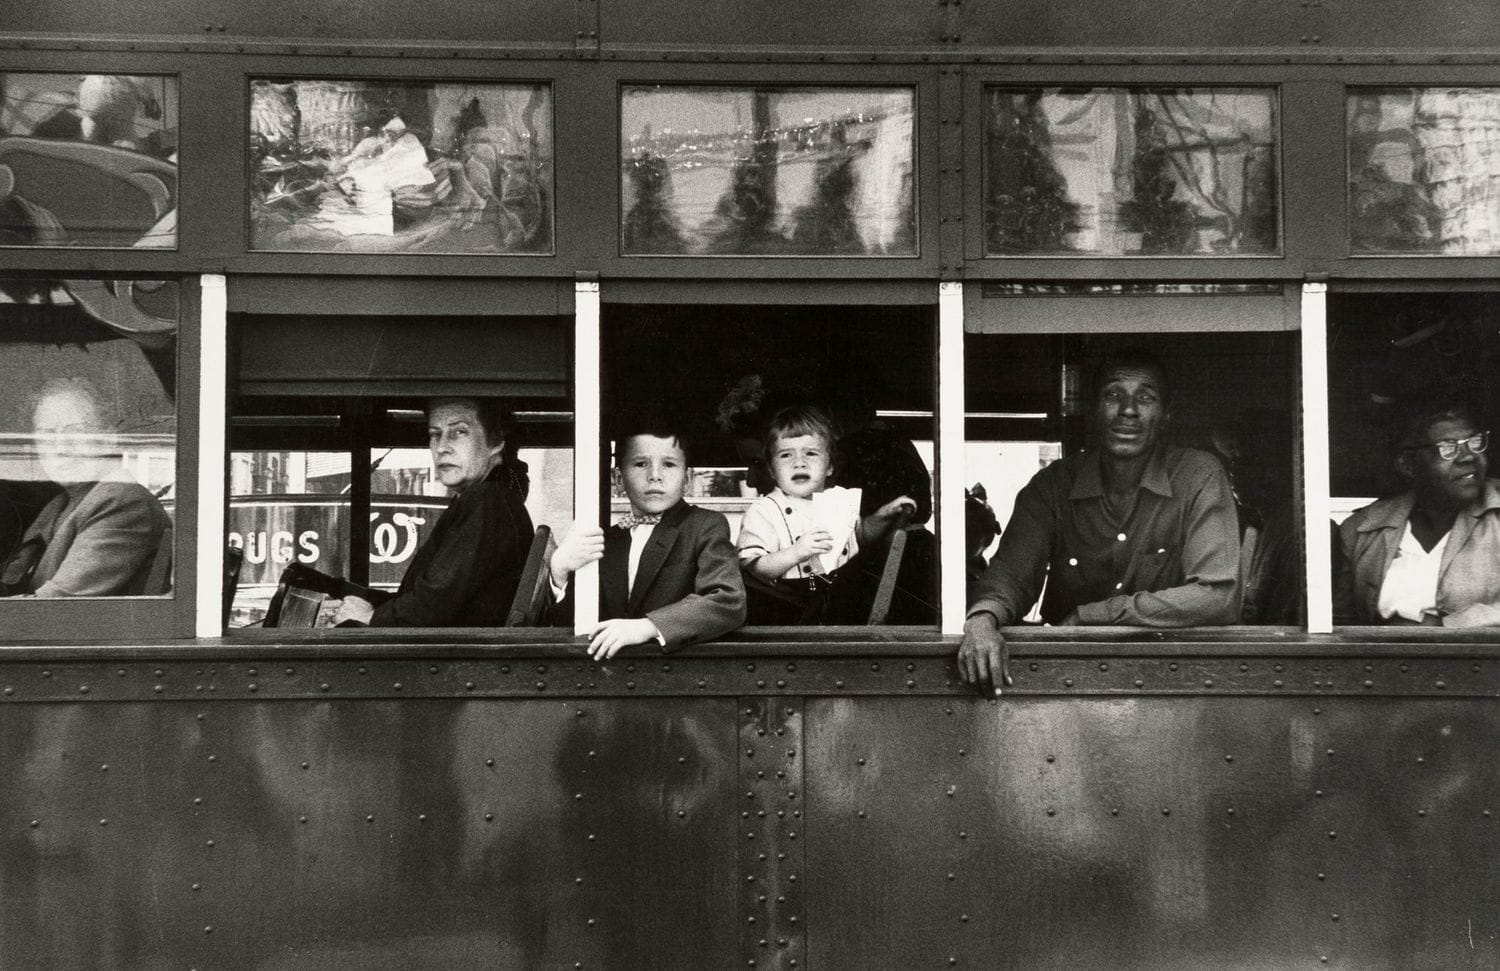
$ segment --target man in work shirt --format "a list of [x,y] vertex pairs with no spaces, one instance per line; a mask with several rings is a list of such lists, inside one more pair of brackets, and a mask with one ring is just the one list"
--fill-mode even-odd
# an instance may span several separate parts
[[1046,624],[1181,627],[1234,623],[1239,613],[1239,550],[1237,520],[1230,484],[1221,464],[1206,452],[1161,443],[1169,415],[1169,389],[1163,365],[1149,352],[1134,348],[1112,353],[1101,362],[1094,379],[1096,446],[1061,460],[1038,472],[1020,493],[994,559],[976,584],[957,661],[963,679],[986,693],[1008,683],[1006,644],[1000,628],[1024,618],[1043,591],[1041,615]]

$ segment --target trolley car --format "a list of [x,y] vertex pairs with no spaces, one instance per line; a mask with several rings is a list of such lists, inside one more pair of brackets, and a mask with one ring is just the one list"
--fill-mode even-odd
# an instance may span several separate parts
[[[113,434],[116,475],[166,512],[142,584],[125,594],[0,598],[0,964],[19,967],[1472,967],[1500,960],[1500,714],[1500,642],[1494,631],[1334,624],[1330,524],[1394,486],[1377,430],[1393,396],[1423,380],[1463,387],[1496,413],[1500,259],[1500,22],[1488,4],[1091,2],[778,4],[619,0],[509,4],[26,4],[0,3],[0,551],[9,555],[56,491],[39,450],[31,409],[56,380],[86,385]],[[404,550],[444,502],[424,463],[418,402],[434,394],[500,397],[516,412],[533,519],[555,531],[620,512],[607,480],[611,415],[647,401],[681,414],[695,429],[693,500],[735,515],[753,493],[734,393],[809,388],[843,419],[876,422],[911,441],[932,476],[934,564],[924,624],[753,628],[669,655],[637,649],[597,664],[582,653],[598,579],[583,571],[573,631],[526,616],[508,629],[299,630],[258,627],[278,565],[314,562],[359,584],[395,583]],[[1276,522],[1283,556],[1254,576],[1259,597],[1238,626],[1174,630],[1021,626],[1009,631],[1015,684],[998,697],[977,697],[953,664],[966,610],[965,486],[982,482],[1003,526],[1013,494],[1041,464],[1084,445],[1087,367],[1125,343],[1148,346],[1173,373],[1175,441],[1224,448],[1266,544]]]

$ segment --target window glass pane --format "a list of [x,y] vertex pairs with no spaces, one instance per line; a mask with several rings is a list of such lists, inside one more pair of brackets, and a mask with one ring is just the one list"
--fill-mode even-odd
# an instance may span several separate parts
[[251,81],[250,160],[253,177],[250,189],[251,248],[255,250],[400,253],[550,253],[553,247],[552,196],[552,108],[550,87],[543,84],[510,84],[258,79]]
[[1334,622],[1341,624],[1425,624],[1455,627],[1500,626],[1500,484],[1491,476],[1493,450],[1483,433],[1492,430],[1500,401],[1493,376],[1500,371],[1500,338],[1494,325],[1500,301],[1495,294],[1330,294],[1329,315],[1330,527],[1334,528]]
[[[965,540],[970,604],[985,603],[1003,622],[1168,627],[1301,623],[1304,599],[1295,489],[1293,419],[1297,382],[1295,335],[1202,333],[1172,334],[968,335],[965,341],[967,413]],[[1108,382],[1098,380],[1105,361],[1114,361]]]
[[[686,439],[689,474],[663,488],[674,506],[679,491],[701,524],[722,516],[733,547],[724,550],[730,577],[745,584],[748,625],[853,624],[936,625],[937,621],[937,553],[932,514],[933,316],[931,307],[631,306],[605,307],[603,408],[615,466],[630,458],[641,428],[671,429]],[[618,524],[628,513],[654,512],[651,481],[633,481],[633,464],[627,462],[614,479],[609,519]],[[641,596],[681,599],[706,567],[702,561],[658,574],[678,587],[651,587]],[[627,575],[602,571],[602,617],[625,616]],[[876,600],[882,576],[889,567],[895,584],[888,604]],[[711,615],[695,638],[712,638],[726,632]],[[732,342],[694,339],[707,327],[736,336]],[[606,546],[631,540],[611,532]]]
[[231,454],[228,544],[243,551],[229,626],[237,627],[262,621],[282,570],[294,561],[330,574],[344,576],[348,574],[349,488],[349,464],[347,456],[334,452],[288,451],[236,451]]
[[819,88],[795,89],[650,86],[625,86],[622,96],[622,253],[629,255],[834,256],[915,256],[914,93],[908,88]]
[[161,281],[0,280],[0,585],[5,596],[69,597],[160,596],[171,592],[176,453],[175,375],[178,292],[176,283]]
[[987,255],[1201,256],[1274,254],[1280,252],[1276,100],[1272,89],[990,88],[985,91],[985,226]]
[[1500,215],[1493,200],[1500,185],[1500,88],[1356,88],[1347,95],[1349,214],[1352,253],[1487,255],[1500,252]]
[[0,224],[0,245],[165,248],[177,246],[178,86],[175,77],[158,76],[53,74],[0,72]]

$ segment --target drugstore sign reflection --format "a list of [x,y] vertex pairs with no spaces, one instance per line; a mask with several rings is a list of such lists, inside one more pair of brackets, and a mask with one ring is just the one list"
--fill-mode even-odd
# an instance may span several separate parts
[[[350,509],[347,500],[321,496],[257,496],[231,499],[228,528],[228,543],[244,550],[239,585],[274,584],[286,566],[297,561],[329,574],[346,574]],[[406,496],[372,500],[370,516],[370,584],[378,586],[397,586],[408,564],[447,504],[443,499],[425,500]]]

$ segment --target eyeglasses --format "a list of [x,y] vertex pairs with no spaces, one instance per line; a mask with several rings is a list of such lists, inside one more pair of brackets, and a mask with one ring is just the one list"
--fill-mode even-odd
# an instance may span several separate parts
[[1459,456],[1461,449],[1465,448],[1472,454],[1480,454],[1486,451],[1490,432],[1485,431],[1464,439],[1445,439],[1425,444],[1407,447],[1407,451],[1421,450],[1427,448],[1435,449],[1439,457],[1445,461],[1452,461]]

